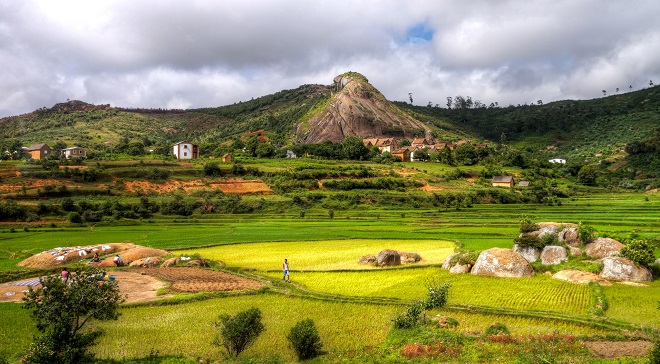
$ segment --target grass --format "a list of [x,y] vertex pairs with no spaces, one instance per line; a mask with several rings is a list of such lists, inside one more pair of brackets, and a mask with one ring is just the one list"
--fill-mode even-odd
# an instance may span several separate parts
[[611,286],[602,289],[609,302],[609,309],[606,311],[605,316],[645,326],[652,326],[656,328],[660,328],[660,312],[656,309],[660,304],[660,281],[657,280],[653,282],[644,282],[650,287],[633,287],[616,283]]
[[227,245],[207,248],[175,251],[176,254],[186,255],[191,254],[198,254],[209,259],[223,261],[226,265],[261,270],[269,270],[280,269],[284,258],[288,259],[291,270],[338,270],[367,269],[372,267],[356,263],[359,257],[369,254],[376,255],[380,250],[391,249],[419,253],[425,261],[416,264],[440,264],[454,249],[454,243],[446,241],[422,240],[384,240],[350,239],[343,240],[297,241]]
[[[432,278],[451,283],[450,300],[451,304],[488,306],[524,310],[551,311],[578,314],[586,314],[592,302],[590,289],[585,285],[579,285],[555,280],[543,275],[532,278],[522,278],[518,279],[451,274],[437,267],[415,269],[393,269],[364,272],[312,272],[292,273],[292,280],[307,287],[309,290],[347,296],[395,298],[409,300],[422,299],[426,298],[426,282]],[[275,279],[281,277],[278,273],[267,274]]]

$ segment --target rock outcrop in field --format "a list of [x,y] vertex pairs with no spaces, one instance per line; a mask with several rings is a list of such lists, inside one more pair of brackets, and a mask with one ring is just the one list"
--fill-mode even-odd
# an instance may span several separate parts
[[607,257],[602,260],[603,269],[600,274],[601,277],[607,279],[625,281],[652,281],[653,279],[651,272],[648,268],[636,266],[634,262],[622,257]]
[[530,277],[535,275],[534,271],[529,262],[518,253],[510,249],[496,248],[492,248],[482,252],[477,259],[475,264],[471,270],[471,274],[476,275],[504,277]]
[[618,255],[621,250],[625,245],[613,239],[609,238],[598,238],[593,241],[585,245],[585,251],[588,256],[595,258],[603,258]]

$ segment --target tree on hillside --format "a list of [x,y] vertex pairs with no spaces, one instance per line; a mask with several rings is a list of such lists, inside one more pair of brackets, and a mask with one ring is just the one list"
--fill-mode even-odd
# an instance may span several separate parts
[[411,141],[409,139],[405,138],[397,142],[397,145],[400,147],[410,146],[411,145]]
[[364,145],[361,138],[357,136],[347,136],[341,143],[342,154],[343,154],[345,158],[352,160],[361,160],[367,157],[369,150]]
[[588,165],[585,165],[579,170],[578,175],[578,181],[583,184],[588,185],[593,185],[595,182],[597,175],[596,176],[596,171],[592,166]]
[[85,329],[86,324],[92,320],[108,320],[117,319],[119,315],[117,311],[118,306],[123,300],[119,293],[117,282],[104,280],[105,272],[95,268],[84,268],[74,273],[68,282],[57,276],[44,277],[40,279],[41,287],[35,290],[31,286],[24,299],[23,308],[33,310],[32,316],[41,335],[36,337],[24,359],[23,363],[42,363],[74,364],[91,362],[94,356],[86,350],[103,334],[100,330],[91,331]]
[[263,142],[258,143],[257,147],[255,151],[255,155],[260,158],[269,157],[273,155],[275,151],[274,147],[269,142],[265,141]]
[[258,136],[254,135],[253,136],[249,138],[245,144],[245,148],[248,155],[253,156],[257,155],[256,154],[256,150],[259,144],[259,140]]

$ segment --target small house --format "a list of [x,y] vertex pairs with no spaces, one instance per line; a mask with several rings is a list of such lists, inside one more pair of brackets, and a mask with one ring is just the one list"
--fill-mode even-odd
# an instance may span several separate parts
[[31,146],[25,149],[26,153],[33,159],[42,159],[47,157],[51,155],[51,148],[46,144],[32,144]]
[[74,146],[69,148],[62,149],[60,155],[66,158],[66,159],[75,158],[82,158],[86,157],[86,150],[82,148]]
[[362,140],[364,146],[369,149],[377,144],[378,139],[376,138],[366,138]]
[[550,159],[549,162],[555,164],[566,164],[566,160],[565,159],[561,159],[558,158],[554,159]]
[[401,159],[401,161],[406,162],[410,162],[411,160],[411,151],[407,148],[400,148],[395,150],[390,154],[394,157],[397,157]]
[[412,146],[418,148],[428,147],[430,145],[426,139],[424,138],[414,138],[412,142],[411,143]]
[[291,151],[290,149],[286,151],[286,158],[297,158],[297,157],[296,153],[292,150]]
[[229,163],[232,161],[232,156],[229,154],[224,154],[222,157],[222,162]]
[[514,181],[513,176],[494,176],[492,180],[492,186],[497,187],[513,187],[514,183]]
[[516,185],[519,187],[529,187],[530,185],[530,181],[521,181]]
[[173,147],[173,155],[178,159],[195,159],[200,157],[199,147],[187,141],[183,141],[176,143]]
[[392,138],[385,138],[383,139],[377,139],[377,141],[376,145],[380,150],[382,152],[387,152],[392,153],[396,150],[398,149],[398,145],[396,139]]

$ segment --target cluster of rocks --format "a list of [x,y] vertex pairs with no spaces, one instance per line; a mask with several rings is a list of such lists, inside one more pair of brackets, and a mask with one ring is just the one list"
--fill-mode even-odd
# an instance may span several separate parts
[[403,264],[415,263],[422,260],[421,256],[418,253],[401,251],[386,249],[379,252],[377,256],[371,255],[367,255],[363,256],[358,259],[359,264],[369,265],[382,267],[387,266],[395,266]]
[[523,247],[515,244],[513,249],[492,248],[482,252],[472,266],[466,263],[453,254],[446,259],[442,267],[453,273],[470,273],[474,275],[480,275],[504,277],[529,277],[534,275],[534,271],[530,264],[540,260],[543,265],[557,265],[568,260],[569,255],[587,256],[602,264],[602,271],[598,274],[571,270],[561,271],[555,274],[552,278],[579,283],[598,282],[605,285],[610,283],[606,280],[629,281],[652,281],[652,275],[648,268],[636,266],[634,262],[617,255],[625,245],[611,238],[598,238],[584,244],[579,237],[577,224],[538,223],[538,230],[522,234],[538,237],[540,239],[549,234],[556,236],[558,241],[564,243],[567,247],[556,245],[550,245],[542,248],[530,247]]
[[166,260],[160,257],[148,257],[134,261],[129,264],[130,267],[149,268],[161,267],[162,268],[170,267],[178,265],[184,263],[188,266],[203,267],[209,267],[208,262],[202,258],[196,259],[192,259],[184,257],[176,257],[170,258]]

